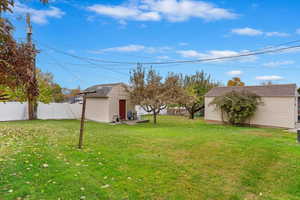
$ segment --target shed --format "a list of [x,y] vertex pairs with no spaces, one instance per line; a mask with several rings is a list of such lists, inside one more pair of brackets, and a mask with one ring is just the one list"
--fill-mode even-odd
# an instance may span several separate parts
[[117,119],[123,120],[127,120],[127,111],[133,111],[134,107],[130,103],[129,96],[126,89],[128,86],[123,83],[114,83],[110,84],[102,84],[91,86],[84,91],[96,91],[96,93],[86,95],[86,119],[94,121],[103,122],[111,122]]
[[232,91],[248,91],[256,94],[260,96],[264,104],[258,106],[256,113],[251,118],[248,122],[252,125],[255,125],[269,127],[296,128],[298,121],[298,97],[297,88],[296,84],[283,84],[279,85],[274,85],[252,86],[244,86],[222,87],[217,87],[210,90],[205,96],[205,120],[212,122],[218,123],[222,122],[221,113],[220,111],[216,109],[215,105],[209,105],[215,97],[220,96]]

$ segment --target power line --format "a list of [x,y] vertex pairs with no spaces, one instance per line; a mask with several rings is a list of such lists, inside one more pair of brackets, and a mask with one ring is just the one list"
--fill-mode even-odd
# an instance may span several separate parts
[[[110,68],[103,66],[100,67],[103,68],[105,70],[112,71],[112,72],[120,74],[127,77],[129,75],[127,73],[123,73]],[[91,65],[98,66],[98,64],[92,63],[92,62],[88,60],[83,60],[86,62],[87,62]],[[78,59],[82,60],[84,59],[79,58]]]
[[292,49],[300,48],[300,45],[296,45],[296,46],[285,47],[271,50],[267,50],[261,51],[253,52],[242,54],[231,56],[227,56],[211,58],[202,59],[190,60],[175,61],[163,62],[151,62],[139,63],[142,64],[147,64],[149,65],[154,64],[158,65],[163,64],[167,64],[184,63],[195,63],[212,61],[216,61],[220,60],[236,58],[252,56],[256,55],[260,55],[272,53],[279,52]]
[[[104,66],[102,66],[103,69],[114,72],[115,73],[117,73],[123,75],[127,77],[129,75],[127,73],[123,73],[112,69],[110,68],[108,68]],[[91,65],[98,66],[98,65],[87,60],[86,62],[90,63]]]
[[271,46],[268,46],[265,48],[262,49],[268,49],[276,47],[278,47],[290,44],[295,43],[296,43],[300,42],[300,40],[295,40],[291,41],[279,44]]
[[87,82],[79,78],[79,76],[76,76],[78,75],[74,73],[67,68],[63,65],[60,63],[59,62],[59,61],[54,58],[54,57],[49,54],[45,52],[56,64],[56,65],[60,67],[64,70],[69,73],[74,77],[81,82],[85,82],[85,83]]
[[[131,64],[129,65],[133,64],[134,65],[138,63],[136,62],[114,61],[98,59],[84,57],[75,55],[76,54],[72,54],[58,49],[48,46],[50,45],[42,44],[45,47],[62,54],[66,55],[82,60],[89,61],[87,60],[92,61],[94,61],[106,63],[115,64]],[[41,44],[42,43],[37,41],[35,42],[37,42]]]
[[[100,69],[104,66],[103,65],[94,63],[95,64],[85,63],[78,64],[72,63],[62,63],[62,64],[75,67],[84,67],[92,69]],[[133,68],[131,67],[117,67],[117,66],[115,67],[111,66],[113,67],[109,69],[112,70],[129,70]],[[57,63],[47,62],[45,63],[48,64],[55,64]]]
[[[236,68],[252,70],[252,69],[254,70],[255,68],[255,70],[259,69],[264,70],[275,70],[273,69],[280,70],[300,70],[300,67],[294,66],[292,67],[294,68],[291,68],[287,66],[268,67],[267,66],[259,65],[255,65],[243,64],[240,66],[229,66],[232,68]],[[224,69],[229,69],[227,65],[221,65],[214,63],[207,63],[208,66],[212,66],[217,67]]]
[[[300,48],[300,45],[291,46],[287,47],[283,47],[275,49],[271,49],[275,47],[280,47],[280,46],[293,43],[300,42],[300,40],[295,40],[293,41],[287,42],[273,46],[264,48],[264,50],[259,50],[249,51],[246,53],[231,56],[227,56],[211,58],[202,59],[188,60],[177,60],[173,61],[157,62],[134,62],[118,61],[114,61],[99,59],[85,57],[79,56],[66,52],[57,49],[49,46],[50,45],[44,45],[48,48],[60,53],[79,59],[86,61],[93,65],[97,65],[95,63],[91,63],[91,61],[107,63],[114,64],[125,64],[134,65],[140,63],[138,64],[151,65],[162,65],[166,64],[187,63],[195,63],[213,61],[236,58],[252,56],[256,55],[260,55],[278,52],[284,51],[286,50]],[[266,50],[269,49],[271,50]]]

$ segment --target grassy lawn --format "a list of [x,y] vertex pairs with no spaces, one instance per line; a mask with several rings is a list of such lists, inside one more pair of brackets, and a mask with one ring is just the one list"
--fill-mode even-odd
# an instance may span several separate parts
[[89,200],[104,199],[206,199],[215,200],[230,199],[234,200],[243,199],[253,200],[260,199],[293,200],[300,199],[300,145],[296,144],[295,135],[276,129],[242,128],[207,124],[201,120],[190,120],[180,117],[163,116],[158,119],[158,125],[149,124],[140,124],[135,126],[121,125],[116,126],[92,122],[87,122],[83,150],[77,150],[79,121],[70,120],[25,121],[0,123],[0,200],[21,199],[31,199],[68,200],[85,199]]

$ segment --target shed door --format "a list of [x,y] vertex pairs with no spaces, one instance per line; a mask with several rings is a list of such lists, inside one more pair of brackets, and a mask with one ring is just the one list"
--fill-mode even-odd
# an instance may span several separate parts
[[121,120],[126,120],[126,100],[119,100],[119,115]]

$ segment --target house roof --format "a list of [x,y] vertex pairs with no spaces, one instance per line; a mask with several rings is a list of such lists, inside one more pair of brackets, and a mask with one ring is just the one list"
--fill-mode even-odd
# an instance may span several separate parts
[[217,87],[210,90],[205,96],[208,97],[213,97],[220,96],[232,91],[248,91],[256,94],[262,97],[292,97],[296,96],[296,91],[297,87],[296,84],[284,84],[280,85],[275,85],[255,86],[242,86],[222,87]]
[[95,91],[96,91],[96,93],[88,94],[87,93],[86,97],[103,97],[101,98],[109,97],[109,94],[113,87],[115,86],[122,85],[126,85],[123,83],[113,83],[109,84],[100,84],[92,86],[84,90],[85,91],[90,91],[88,92]]

